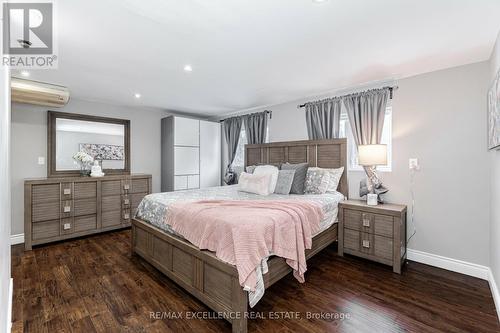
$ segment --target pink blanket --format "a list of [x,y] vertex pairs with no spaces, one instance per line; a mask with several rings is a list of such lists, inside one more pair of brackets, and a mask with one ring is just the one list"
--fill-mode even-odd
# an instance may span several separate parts
[[170,205],[166,221],[176,232],[201,249],[206,249],[214,252],[219,259],[236,266],[239,276],[240,285],[255,290],[256,282],[256,267],[260,264],[262,259],[268,257],[271,251],[275,255],[286,259],[286,263],[293,269],[294,275],[299,282],[304,282],[304,274],[307,269],[305,254],[305,249],[310,249],[312,245],[312,235],[319,231],[320,220],[324,217],[320,205],[305,201],[298,200],[288,201],[271,201],[257,200],[241,201],[219,200],[207,200],[194,202],[183,202]]

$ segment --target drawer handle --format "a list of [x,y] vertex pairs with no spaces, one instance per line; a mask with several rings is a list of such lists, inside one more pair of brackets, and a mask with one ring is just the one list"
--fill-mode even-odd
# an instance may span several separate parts
[[66,223],[63,225],[63,229],[66,230],[72,229],[71,228],[71,224],[70,223]]
[[128,184],[124,184],[124,190],[129,190],[130,189],[130,185]]
[[71,189],[64,189],[64,195],[70,195],[71,193]]
[[129,219],[130,217],[131,216],[127,213],[124,214],[124,219]]
[[370,241],[368,240],[363,240],[362,245],[364,248],[369,248],[370,246]]
[[64,213],[72,212],[71,211],[71,207],[69,206],[64,206]]
[[370,227],[370,219],[363,218],[363,227]]
[[124,205],[129,205],[130,204],[130,200],[128,199],[124,199]]

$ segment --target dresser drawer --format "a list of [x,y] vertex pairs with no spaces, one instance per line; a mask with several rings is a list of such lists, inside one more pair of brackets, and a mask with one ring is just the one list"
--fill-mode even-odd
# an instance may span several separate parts
[[73,183],[62,183],[61,186],[61,200],[71,200],[73,197]]
[[57,184],[37,185],[32,185],[32,203],[35,204],[49,202],[60,201],[60,185],[58,182]]
[[121,187],[121,180],[114,180],[112,181],[102,181],[101,186],[101,191],[103,198],[104,196],[121,195],[122,192]]
[[46,239],[59,236],[60,234],[60,221],[58,220],[53,220],[51,221],[47,221],[38,223],[34,223],[32,227],[32,238],[33,240],[37,240]]
[[120,195],[116,195],[112,196],[102,197],[102,203],[101,210],[104,214],[104,212],[121,210],[122,206],[121,205],[121,200],[122,196]]
[[113,226],[117,226],[121,225],[122,221],[122,213],[121,209],[116,211],[112,211],[104,212],[102,214],[102,228],[105,228]]
[[79,216],[92,214],[96,214],[97,210],[96,198],[90,198],[86,199],[74,200],[74,216]]
[[359,211],[358,210],[344,209],[344,226],[349,229],[356,230],[379,235],[389,237],[393,237],[393,217],[387,215],[377,214]]
[[73,201],[71,200],[63,200],[65,201],[61,201],[61,218],[64,218],[71,217],[73,212]]
[[93,198],[97,197],[97,183],[95,182],[78,182],[74,183],[74,198],[77,199]]
[[148,179],[144,178],[145,179],[132,179],[131,184],[131,188],[130,193],[134,193],[149,192],[149,183]]
[[363,254],[374,258],[369,259],[374,259],[387,264],[391,264],[393,257],[393,241],[391,238],[349,229],[344,229],[344,251],[353,254]]
[[76,217],[74,219],[74,232],[86,231],[93,230],[97,229],[97,222],[95,214],[90,216]]
[[34,203],[32,207],[32,221],[35,222],[45,221],[52,220],[60,218],[60,209],[61,203],[59,200],[54,202],[50,202]]

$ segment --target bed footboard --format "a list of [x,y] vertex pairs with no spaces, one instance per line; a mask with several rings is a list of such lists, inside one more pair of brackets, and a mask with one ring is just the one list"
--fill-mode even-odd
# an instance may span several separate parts
[[[132,219],[132,242],[131,251],[141,257],[162,272],[196,298],[204,303],[213,310],[225,314],[224,318],[232,324],[232,333],[247,333],[247,328],[248,295],[239,284],[238,273],[236,267],[220,260],[211,252],[200,250],[188,242],[165,232],[139,219]],[[269,271],[264,276],[264,283],[267,288],[281,279],[292,271],[283,258],[273,257],[268,261]],[[337,240],[337,223],[313,238],[313,247],[305,252],[307,260],[332,243]]]
[[248,299],[247,292],[243,290],[239,284],[238,275],[235,267],[221,261],[208,251],[201,251],[189,243],[173,235],[168,234],[153,226],[138,219],[132,219],[132,253],[138,255],[151,264],[199,300],[215,311],[227,314],[223,316],[232,324],[232,333],[247,333],[247,309]]

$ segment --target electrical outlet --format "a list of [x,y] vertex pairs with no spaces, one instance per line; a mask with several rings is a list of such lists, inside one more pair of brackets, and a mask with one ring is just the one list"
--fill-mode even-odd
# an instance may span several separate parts
[[420,168],[418,161],[418,159],[416,158],[410,158],[409,161],[409,169],[412,170],[419,170]]
[[38,157],[38,165],[44,165],[45,163],[45,157],[41,156],[42,157]]

